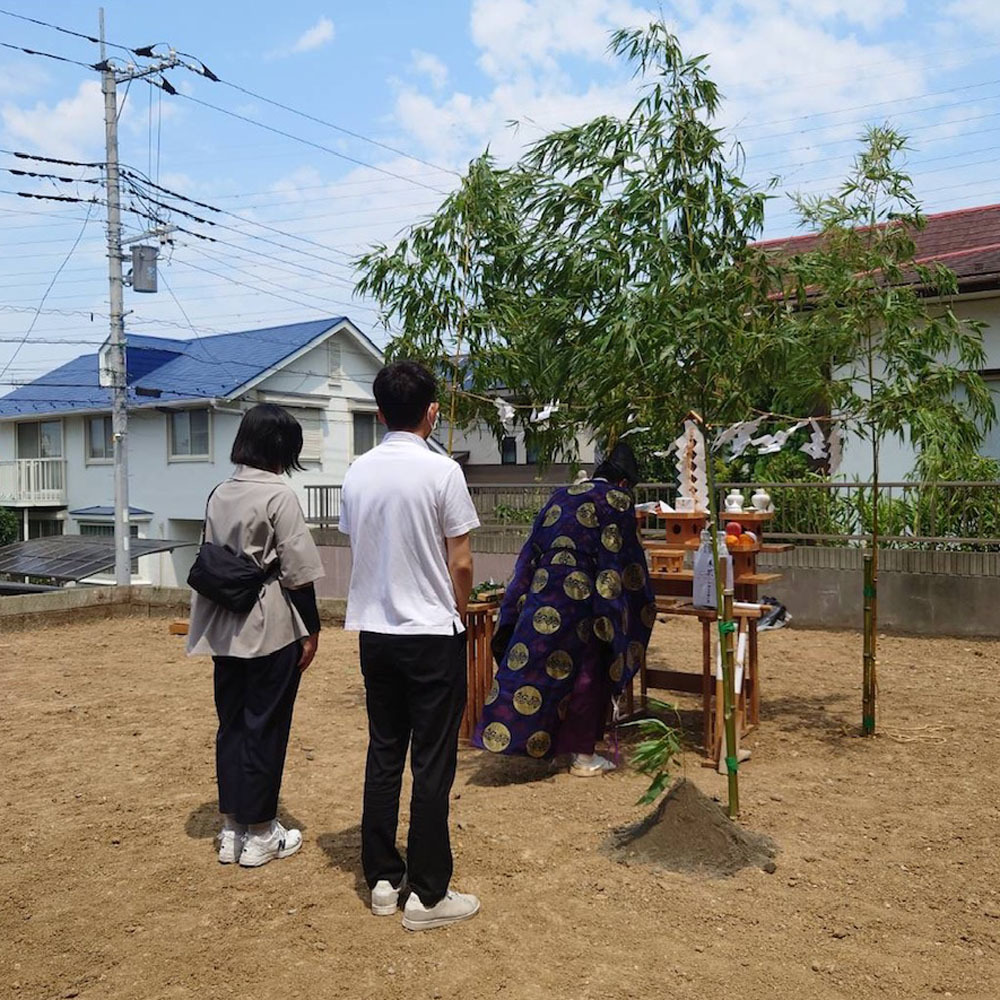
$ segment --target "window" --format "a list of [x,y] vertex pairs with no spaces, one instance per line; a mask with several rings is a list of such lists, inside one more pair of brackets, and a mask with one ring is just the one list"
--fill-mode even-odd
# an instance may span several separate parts
[[19,424],[17,430],[17,454],[19,459],[46,458],[58,458],[62,456],[62,424],[59,420]]
[[384,425],[379,422],[375,413],[371,412],[354,412],[353,417],[353,456],[357,457],[371,449],[382,440],[386,432]]
[[[94,523],[80,522],[79,527],[81,536],[87,536],[114,537],[114,528],[113,524],[109,522]],[[134,576],[138,574],[138,560],[134,558],[131,562],[130,574]],[[138,526],[135,524],[130,524],[130,538],[138,538]],[[107,572],[113,572],[112,569]]]
[[288,412],[301,424],[303,435],[303,447],[299,458],[303,462],[322,463],[323,447],[322,410],[309,408],[288,408]]
[[538,460],[538,447],[534,444],[529,444],[526,440],[525,447],[525,460],[526,464],[533,465],[537,464]]
[[339,383],[343,377],[342,362],[342,353],[340,341],[328,340],[326,346],[327,350],[328,380],[334,383]]
[[210,455],[210,419],[208,410],[183,410],[169,413],[169,454],[171,458],[191,458],[208,459]]
[[87,459],[92,462],[109,461],[113,459],[112,416],[90,417],[87,422]]
[[501,464],[506,465],[512,465],[517,463],[517,441],[515,436],[505,436],[502,441],[501,448]]
[[63,535],[63,522],[54,518],[37,517],[29,517],[29,539],[59,536]]

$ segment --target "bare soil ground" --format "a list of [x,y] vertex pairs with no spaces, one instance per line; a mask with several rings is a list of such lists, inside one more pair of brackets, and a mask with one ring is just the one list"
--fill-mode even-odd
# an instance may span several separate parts
[[[481,894],[484,909],[475,920],[448,930],[409,935],[397,920],[369,915],[359,871],[359,806],[366,732],[354,637],[328,629],[299,695],[283,790],[283,817],[306,832],[300,855],[253,871],[215,862],[214,720],[209,660],[188,660],[163,619],[120,619],[0,635],[0,804],[0,997],[119,1000],[174,998],[436,998],[538,1000],[732,996],[742,999],[1000,997],[1000,762],[996,643],[885,637],[880,645],[881,731],[878,739],[860,739],[860,639],[853,635],[786,630],[761,636],[763,725],[748,741],[754,759],[742,768],[743,825],[771,837],[780,848],[774,875],[752,867],[718,880],[616,861],[600,849],[613,829],[645,815],[634,804],[646,780],[627,769],[606,779],[580,780],[537,764],[463,752],[453,802],[456,887]],[[654,631],[653,661],[696,668],[699,639],[688,623],[672,621]],[[724,781],[689,752],[682,771],[709,795],[724,795]]]

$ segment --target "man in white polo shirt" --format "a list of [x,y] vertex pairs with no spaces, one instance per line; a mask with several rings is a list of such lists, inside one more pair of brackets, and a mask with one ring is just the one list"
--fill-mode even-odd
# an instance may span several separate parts
[[[458,731],[466,699],[466,643],[464,616],[472,584],[472,561],[469,532],[480,524],[459,465],[430,449],[427,442],[438,416],[437,387],[433,375],[420,364],[401,360],[382,369],[374,381],[374,395],[388,432],[380,444],[354,461],[343,483],[340,531],[350,536],[353,561],[345,628],[360,632],[361,667],[365,679],[369,732],[362,826],[362,861],[375,915],[394,915],[405,880],[412,889],[404,909],[403,926],[412,931],[440,927],[472,916],[480,909],[477,897],[449,891],[452,868],[448,821],[450,793],[456,772]],[[413,778],[406,863],[396,847],[400,787],[408,747]]]

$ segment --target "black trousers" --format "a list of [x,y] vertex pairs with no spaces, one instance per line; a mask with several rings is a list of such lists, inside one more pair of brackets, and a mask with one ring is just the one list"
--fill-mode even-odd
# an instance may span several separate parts
[[[369,888],[384,878],[397,887],[407,872],[410,886],[425,906],[432,906],[445,896],[453,870],[448,823],[449,801],[457,765],[457,736],[466,701],[466,636],[396,635],[362,632],[360,638],[361,665],[365,681],[369,731],[362,825],[362,864]],[[406,863],[397,849],[396,839],[402,775],[408,747],[410,751],[413,782]]]
[[269,655],[257,658],[215,657],[214,690],[219,722],[216,744],[216,757],[220,812],[233,815],[236,822],[244,824],[268,822],[276,817],[279,793],[294,705],[301,674],[298,668],[302,645],[297,641]]

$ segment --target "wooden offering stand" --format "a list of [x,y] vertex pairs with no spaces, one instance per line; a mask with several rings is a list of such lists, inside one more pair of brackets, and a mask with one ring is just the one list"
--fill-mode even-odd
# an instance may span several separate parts
[[472,602],[468,606],[465,618],[467,633],[467,693],[466,706],[459,732],[459,741],[467,746],[482,715],[485,702],[493,683],[494,673],[493,655],[491,646],[500,599],[501,590],[496,597]]
[[[644,543],[650,566],[650,575],[659,614],[695,617],[702,626],[702,673],[641,667],[639,674],[640,708],[644,708],[648,687],[702,695],[703,743],[706,755],[713,756],[718,745],[715,720],[715,666],[712,654],[712,630],[717,626],[718,616],[714,609],[695,608],[692,603],[694,570],[683,568],[685,553],[695,551],[700,543],[701,533],[708,524],[708,514],[676,512],[646,515],[645,522],[653,519],[665,525],[665,538],[646,539]],[[788,550],[793,546],[769,544],[762,541],[764,527],[773,517],[773,511],[746,510],[738,513],[720,513],[720,532],[728,522],[738,522],[744,532],[752,531],[759,539],[752,546],[732,548],[735,599],[734,614],[738,626],[747,631],[747,646],[743,685],[737,701],[738,722],[741,735],[751,731],[759,722],[759,691],[757,622],[767,608],[758,603],[759,587],[780,579],[781,574],[760,572],[757,566],[757,553]],[[633,692],[627,692],[627,711],[633,715]]]

